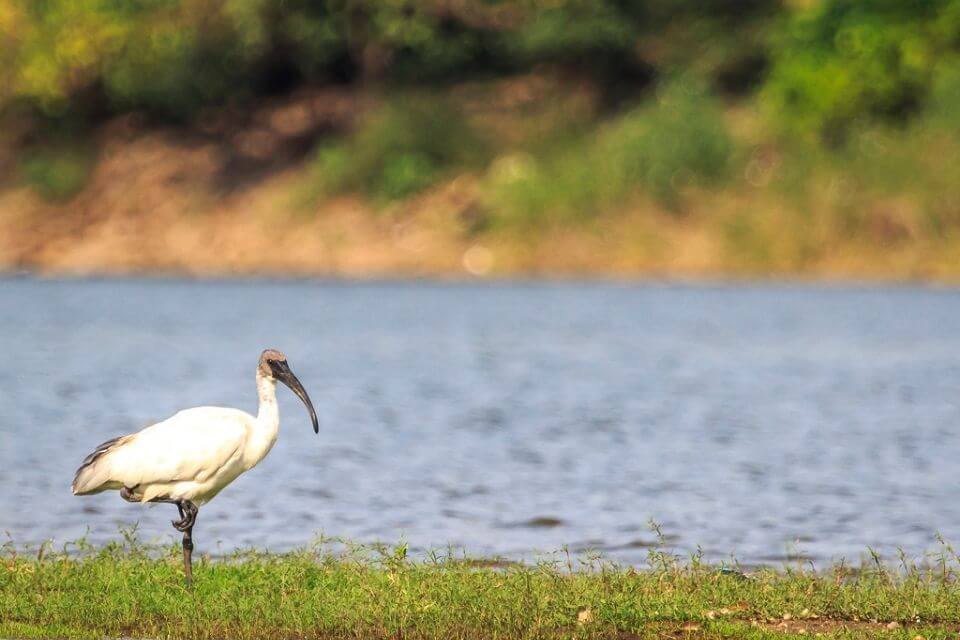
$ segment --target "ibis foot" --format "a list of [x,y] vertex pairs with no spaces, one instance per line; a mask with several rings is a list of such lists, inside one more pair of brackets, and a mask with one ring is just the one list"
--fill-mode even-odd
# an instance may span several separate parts
[[185,533],[192,528],[195,522],[198,511],[198,508],[192,501],[186,500],[175,503],[180,513],[181,519],[177,521],[171,521],[174,528],[181,532]]

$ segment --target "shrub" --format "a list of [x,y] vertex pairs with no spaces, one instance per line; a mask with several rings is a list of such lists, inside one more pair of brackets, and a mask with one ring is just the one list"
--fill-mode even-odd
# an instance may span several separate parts
[[448,102],[436,97],[409,95],[392,100],[368,118],[353,135],[335,144],[322,146],[314,156],[312,176],[317,194],[322,196],[348,192],[364,192],[382,200],[394,200],[419,192],[455,170],[478,166],[486,156],[485,145],[457,108]]
[[88,150],[79,146],[64,146],[60,145],[33,149],[23,154],[18,163],[18,172],[21,180],[35,189],[44,198],[55,201],[68,200],[82,189],[86,183],[92,166],[92,157]]
[[563,0],[534,6],[538,7],[524,24],[508,39],[517,53],[529,59],[576,60],[605,52],[614,52],[628,56],[637,36],[635,27],[614,3],[604,0]]
[[647,192],[664,205],[673,209],[680,204],[680,192],[687,186],[717,182],[726,177],[733,150],[733,142],[723,122],[719,109],[696,84],[680,80],[664,86],[655,102],[623,114],[594,133],[562,142],[535,155],[522,154],[505,157],[493,165],[487,180],[488,206],[506,220],[531,222],[545,218],[570,221],[590,218],[638,192]]
[[794,135],[818,134],[834,140],[841,139],[857,119],[864,117],[882,120],[902,120],[921,106],[931,85],[938,60],[947,52],[956,50],[960,40],[960,3],[956,0],[938,0],[920,3],[885,0],[865,3],[854,0],[825,0],[793,12],[773,46],[774,64],[762,96],[768,113],[784,129]]
[[685,186],[698,183],[715,183],[725,176],[734,145],[723,123],[721,112],[702,88],[688,82],[681,81],[666,87],[659,95],[656,107],[632,112],[623,117],[601,143],[612,161],[614,174],[627,189],[638,183],[664,204],[676,206],[679,189]]
[[137,107],[166,116],[186,117],[205,104],[251,93],[268,61],[282,56],[306,73],[314,73],[345,49],[345,32],[336,2],[290,1],[278,7],[263,0],[148,0],[76,2],[72,0],[11,0],[0,4],[0,57],[12,63],[10,88],[0,98],[21,100],[48,114],[63,114],[77,108],[77,97],[93,88],[101,91],[109,107],[117,112]]

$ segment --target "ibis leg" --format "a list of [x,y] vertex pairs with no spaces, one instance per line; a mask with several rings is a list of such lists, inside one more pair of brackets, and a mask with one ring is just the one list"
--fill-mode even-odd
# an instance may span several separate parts
[[[185,576],[188,587],[192,587],[192,552],[194,547],[192,539],[192,531],[198,512],[198,508],[191,500],[176,500],[164,497],[156,497],[149,502],[174,504],[178,509],[180,519],[172,521],[174,528],[183,533],[182,545],[183,553]],[[141,501],[130,488],[123,487],[120,492],[121,497],[125,500],[136,503]]]
[[192,525],[183,532],[182,544],[184,564],[185,578],[188,588],[192,588],[192,552],[194,547],[192,540]]
[[192,552],[194,547],[192,539],[192,531],[198,512],[198,507],[192,502],[188,500],[176,503],[181,516],[181,520],[173,522],[173,526],[179,531],[183,532],[182,544],[185,576],[188,587],[192,587]]

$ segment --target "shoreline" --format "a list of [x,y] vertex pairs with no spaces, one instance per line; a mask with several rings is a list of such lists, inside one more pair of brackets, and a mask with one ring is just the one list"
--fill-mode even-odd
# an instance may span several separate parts
[[[682,187],[672,208],[640,188],[610,203],[585,203],[576,215],[552,210],[550,199],[521,215],[508,215],[490,185],[500,170],[529,157],[507,145],[482,169],[457,169],[419,192],[391,202],[378,202],[374,196],[317,194],[319,169],[309,149],[338,138],[329,131],[346,132],[356,114],[371,110],[375,97],[356,90],[326,89],[262,103],[250,116],[257,122],[285,121],[302,112],[303,117],[277,130],[264,128],[270,152],[245,147],[246,121],[227,118],[216,134],[188,127],[150,126],[133,115],[111,119],[92,133],[88,173],[81,189],[64,200],[46,200],[12,171],[0,184],[0,273],[26,272],[46,277],[290,278],[469,281],[484,280],[727,282],[799,282],[960,285],[960,235],[947,226],[935,234],[925,225],[923,194],[856,194],[856,205],[840,211],[814,175],[809,199],[791,197],[784,186],[758,186],[741,177],[719,185]],[[308,131],[313,145],[303,146]],[[497,123],[506,116],[489,114]],[[5,166],[16,167],[12,155]]]
[[555,275],[507,274],[480,277],[456,273],[432,275],[403,274],[382,275],[267,273],[196,273],[188,271],[51,271],[24,269],[14,270],[0,268],[0,282],[30,281],[56,283],[90,282],[231,284],[242,285],[275,284],[313,284],[321,286],[391,286],[510,287],[591,286],[617,288],[660,289],[795,289],[853,291],[919,290],[952,292],[960,290],[960,280],[940,280],[887,278],[809,277],[802,275],[745,276],[739,275],[672,276],[659,274],[638,274],[633,276],[594,274],[559,274]]
[[[503,280],[665,282],[799,282],[960,285],[960,236],[948,230],[937,236],[894,222],[884,200],[864,201],[858,208],[866,220],[861,233],[840,233],[815,201],[801,206],[773,190],[760,190],[738,180],[714,189],[685,189],[682,210],[669,209],[642,193],[567,221],[547,215],[526,221],[504,217],[484,193],[486,174],[452,174],[420,193],[386,205],[354,194],[318,200],[307,196],[317,180],[315,165],[278,142],[278,159],[265,158],[259,171],[231,173],[238,154],[215,141],[194,140],[176,128],[150,128],[122,118],[101,127],[94,142],[99,151],[83,189],[65,201],[49,201],[11,178],[0,184],[0,273],[28,273],[46,277],[303,278],[374,280],[498,281]],[[898,216],[918,215],[913,205]]]
[[[619,229],[630,224],[614,220],[603,233],[622,239],[615,247],[598,247],[593,229],[567,229],[558,234],[522,240],[514,237],[480,237],[465,241],[454,231],[421,226],[414,234],[439,236],[413,250],[399,245],[386,224],[370,213],[360,226],[376,225],[379,229],[350,229],[350,221],[322,215],[310,223],[298,222],[281,232],[263,233],[277,226],[268,220],[200,220],[187,217],[175,221],[148,223],[136,219],[110,221],[118,226],[132,225],[141,229],[113,237],[113,231],[86,231],[77,235],[37,232],[10,224],[0,205],[0,276],[74,279],[105,278],[206,280],[267,280],[490,282],[553,282],[745,285],[776,283],[836,286],[960,286],[960,261],[954,266],[938,258],[953,253],[949,246],[924,257],[921,247],[877,257],[850,249],[811,265],[795,267],[738,267],[715,249],[692,257],[690,247],[700,243],[701,229],[693,229],[657,250],[658,256],[632,255],[636,245],[650,239]],[[330,238],[336,238],[337,247],[329,248]],[[180,241],[163,237],[182,235]],[[478,253],[483,264],[473,264]],[[568,249],[578,247],[576,256]]]

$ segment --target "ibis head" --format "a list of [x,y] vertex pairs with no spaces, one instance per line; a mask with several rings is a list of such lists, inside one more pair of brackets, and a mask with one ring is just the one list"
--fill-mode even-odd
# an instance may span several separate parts
[[293,373],[288,365],[286,357],[282,352],[272,349],[266,349],[261,355],[258,367],[258,373],[267,378],[276,380],[284,384],[294,392],[305,404],[309,412],[315,433],[319,432],[318,420],[312,403],[306,391],[298,379]]

